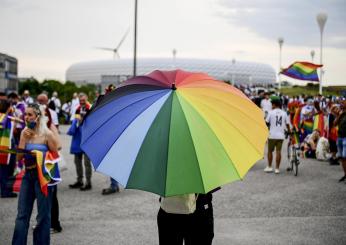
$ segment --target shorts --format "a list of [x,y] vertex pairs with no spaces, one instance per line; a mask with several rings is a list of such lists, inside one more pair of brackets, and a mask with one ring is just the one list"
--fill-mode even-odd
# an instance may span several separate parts
[[276,151],[281,151],[283,142],[283,139],[268,139],[268,152],[273,152],[276,147]]
[[346,159],[346,138],[338,138],[337,141],[338,153],[341,158]]

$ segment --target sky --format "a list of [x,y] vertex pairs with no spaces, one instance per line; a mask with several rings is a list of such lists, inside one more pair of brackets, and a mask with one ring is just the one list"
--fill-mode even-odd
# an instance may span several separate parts
[[[327,13],[328,17],[324,31],[323,60],[325,73],[323,81],[325,85],[346,85],[346,0],[185,0],[138,0],[138,43],[137,49],[138,57],[172,57],[172,50],[177,49],[177,58],[204,58],[269,63],[274,69],[279,70],[279,51],[278,38],[282,37],[284,41],[282,49],[282,67],[286,67],[295,61],[311,61],[310,51],[315,50],[314,63],[320,63],[320,32],[315,16],[321,12]],[[129,28],[129,33],[119,50],[120,58],[131,58],[133,54],[134,10],[134,0],[0,0],[0,52],[15,56],[18,60],[20,77],[34,77],[40,79],[56,79],[64,81],[67,68],[72,64],[83,61],[113,59],[113,53],[94,48],[105,47],[115,48]]]

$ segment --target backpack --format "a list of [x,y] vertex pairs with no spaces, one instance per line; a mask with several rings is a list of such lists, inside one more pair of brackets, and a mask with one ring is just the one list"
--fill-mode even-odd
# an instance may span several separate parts
[[196,205],[197,195],[193,194],[185,194],[183,195],[174,196],[168,197],[162,197],[161,200],[161,207],[164,211],[168,213],[179,214],[190,214],[194,213],[196,209]]

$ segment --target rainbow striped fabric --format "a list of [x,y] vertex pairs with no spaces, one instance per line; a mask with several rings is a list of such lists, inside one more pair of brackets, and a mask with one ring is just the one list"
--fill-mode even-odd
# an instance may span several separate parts
[[307,62],[295,62],[292,64],[287,68],[282,70],[280,73],[287,76],[295,79],[311,81],[319,81],[319,78],[317,74],[317,69],[323,66],[324,65],[320,65]]
[[[2,150],[6,150],[11,148],[12,128],[12,123],[8,115],[4,113],[0,113],[0,149]],[[10,159],[10,154],[6,153],[0,153],[0,164],[8,164]]]

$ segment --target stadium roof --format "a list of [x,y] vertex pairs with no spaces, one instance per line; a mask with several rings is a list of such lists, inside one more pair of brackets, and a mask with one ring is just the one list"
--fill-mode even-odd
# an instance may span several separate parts
[[[276,82],[276,74],[274,69],[269,65],[261,63],[237,61],[232,63],[231,60],[194,59],[180,58],[175,59],[171,58],[140,58],[137,62],[137,75],[141,75],[149,73],[155,70],[166,70],[181,69],[194,72],[204,72],[219,80],[232,81],[232,77],[236,83],[242,84],[246,83],[261,84],[271,84]],[[133,71],[133,59],[117,59],[113,60],[108,60],[81,62],[71,65],[66,72],[66,81],[72,81],[78,84],[85,83],[92,83],[97,84],[102,82],[102,76],[121,76],[128,77],[132,75]]]

